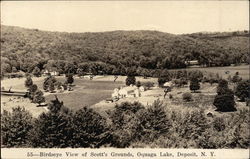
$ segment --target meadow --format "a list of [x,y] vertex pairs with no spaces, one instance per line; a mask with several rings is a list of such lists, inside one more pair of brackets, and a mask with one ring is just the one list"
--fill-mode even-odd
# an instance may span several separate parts
[[244,79],[249,79],[249,72],[250,66],[248,65],[242,65],[238,66],[234,66],[220,67],[192,67],[184,69],[174,69],[169,71],[187,70],[199,70],[203,72],[204,74],[209,73],[218,73],[222,78],[227,79],[229,75],[232,77],[234,76],[236,72],[239,72],[240,77],[242,77]]
[[[110,98],[112,93],[114,89],[123,85],[124,85],[123,82],[117,81],[116,82],[110,81],[99,81],[84,79],[76,78],[74,83],[75,87],[73,87],[74,90],[67,93],[58,93],[56,94],[58,98],[59,99],[63,101],[65,106],[71,108],[72,110],[76,110],[81,108],[85,106],[90,106],[108,98]],[[53,99],[55,94],[50,94],[46,96],[46,101],[48,102]],[[64,80],[59,78],[60,80]]]

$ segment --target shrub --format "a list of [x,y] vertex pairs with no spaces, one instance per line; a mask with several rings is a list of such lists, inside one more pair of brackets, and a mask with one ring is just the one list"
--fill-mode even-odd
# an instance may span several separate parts
[[199,89],[200,89],[200,85],[198,79],[196,78],[192,78],[190,82],[190,90],[194,92]]
[[229,89],[228,86],[228,82],[226,80],[222,79],[221,81],[220,79],[217,87],[217,93],[219,94],[223,94]]
[[127,86],[131,85],[135,85],[136,81],[136,80],[135,76],[131,75],[128,75],[126,79],[126,84]]
[[143,85],[146,89],[147,90],[148,90],[155,85],[154,84],[154,83],[149,81],[147,82],[142,83],[142,87]]
[[140,87],[141,86],[141,82],[139,81],[137,81],[136,84],[137,87]]
[[187,92],[183,94],[182,97],[184,101],[188,102],[194,100],[192,98],[192,94],[188,92]]
[[171,94],[169,94],[169,99],[173,99],[173,95]]
[[159,87],[162,87],[164,84],[165,83],[171,80],[170,77],[159,77],[158,79],[158,83]]
[[66,78],[68,84],[72,84],[74,81],[73,75],[72,74],[68,74],[67,76],[67,80]]
[[240,100],[244,102],[244,100],[245,102],[248,97],[249,99],[250,91],[250,80],[246,80],[248,81],[242,81],[238,83],[236,89],[235,94]]
[[31,77],[29,76],[27,76],[26,79],[25,83],[25,87],[28,88],[32,86],[33,85],[33,81]]
[[30,86],[28,90],[30,94],[30,99],[33,100],[35,92],[39,89],[38,88],[36,84],[34,84]]
[[35,67],[32,72],[33,75],[37,77],[40,77],[41,75],[41,70],[37,67]]
[[50,89],[50,85],[54,84],[53,85],[57,82],[57,81],[55,77],[51,76],[50,76],[46,78],[45,79],[43,84],[43,88],[46,92],[47,91]]
[[40,90],[38,90],[34,93],[33,100],[34,103],[38,103],[39,105],[44,102],[45,102],[45,97],[43,96],[43,92]]

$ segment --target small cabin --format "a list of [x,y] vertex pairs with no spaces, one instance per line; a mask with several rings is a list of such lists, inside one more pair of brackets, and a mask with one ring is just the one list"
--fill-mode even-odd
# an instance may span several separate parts
[[198,60],[191,60],[189,61],[185,61],[185,63],[187,66],[194,67],[199,67],[199,65],[200,65]]
[[55,71],[53,71],[45,70],[43,73],[44,76],[50,76],[48,75],[54,76],[58,76],[59,74],[59,72]]

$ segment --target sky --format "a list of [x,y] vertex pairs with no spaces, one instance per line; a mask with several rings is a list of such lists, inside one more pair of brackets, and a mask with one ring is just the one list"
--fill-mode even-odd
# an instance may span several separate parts
[[178,0],[180,1],[39,1],[33,1],[29,2],[21,1],[1,1],[1,24],[6,25],[51,31],[76,32],[94,32],[120,30],[156,30],[176,34],[190,33],[207,31],[208,32],[218,32],[230,31],[249,30],[249,2],[247,1],[184,1]]

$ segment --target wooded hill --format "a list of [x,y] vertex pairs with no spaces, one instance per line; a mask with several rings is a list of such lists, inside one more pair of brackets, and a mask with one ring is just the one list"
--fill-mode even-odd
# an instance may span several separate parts
[[79,68],[86,72],[91,71],[90,65],[109,74],[119,73],[127,68],[134,67],[139,67],[143,69],[184,68],[186,67],[185,61],[192,60],[198,60],[201,65],[208,66],[226,66],[232,64],[237,64],[248,61],[247,59],[249,51],[249,31],[220,33],[200,33],[181,35],[177,35],[156,31],[117,31],[89,33],[73,33],[57,32],[41,31],[37,29],[26,29],[18,27],[8,26],[1,26],[1,69],[2,73],[13,72],[19,70],[26,72],[32,72],[36,66],[41,70],[46,68],[58,71],[63,73],[68,72],[76,73]]

